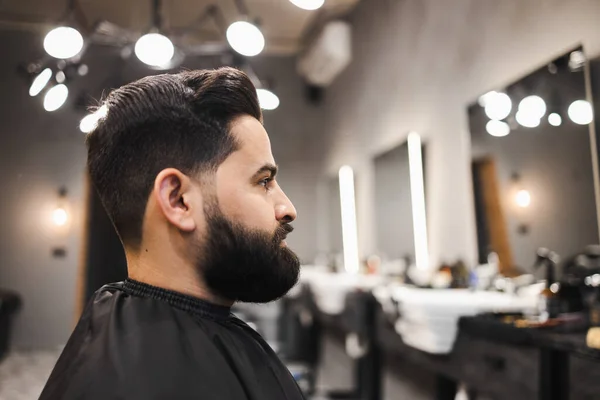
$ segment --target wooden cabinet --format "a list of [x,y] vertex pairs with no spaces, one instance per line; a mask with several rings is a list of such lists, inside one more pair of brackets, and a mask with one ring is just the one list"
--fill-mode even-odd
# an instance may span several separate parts
[[453,357],[459,370],[456,374],[460,381],[465,382],[470,388],[483,395],[495,399],[539,399],[540,359],[540,350],[530,347],[501,344],[465,335],[459,335],[453,351]]
[[600,363],[596,360],[586,358],[576,355],[572,355],[569,360],[569,379],[570,383],[569,388],[569,400],[595,400],[600,399]]

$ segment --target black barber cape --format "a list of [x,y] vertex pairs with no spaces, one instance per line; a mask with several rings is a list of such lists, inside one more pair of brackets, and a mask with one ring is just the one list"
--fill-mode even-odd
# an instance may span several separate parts
[[172,399],[225,400],[300,400],[304,398],[292,376],[261,336],[243,322],[231,314],[228,307],[217,306],[198,299],[131,280],[105,286],[97,292],[85,310],[55,367],[41,395],[40,400],[107,400],[111,399],[144,400]]

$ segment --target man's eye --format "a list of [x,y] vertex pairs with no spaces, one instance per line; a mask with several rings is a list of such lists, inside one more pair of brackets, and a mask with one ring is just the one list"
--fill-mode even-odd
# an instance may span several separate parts
[[269,184],[272,180],[272,178],[266,178],[262,180],[259,183],[259,185],[266,187],[268,187]]

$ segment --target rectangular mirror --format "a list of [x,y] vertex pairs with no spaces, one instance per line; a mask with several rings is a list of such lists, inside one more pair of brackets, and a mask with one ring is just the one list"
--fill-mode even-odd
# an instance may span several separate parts
[[509,274],[517,270],[530,271],[538,248],[545,247],[554,250],[564,258],[581,251],[586,245],[598,243],[599,237],[596,207],[593,150],[590,140],[592,113],[586,90],[586,59],[582,48],[577,48],[550,62],[517,82],[481,96],[468,110],[471,136],[473,186],[475,203],[479,262],[485,262],[490,251],[499,255],[502,273]]
[[392,260],[403,259],[422,267],[428,266],[427,232],[425,209],[424,175],[423,171],[424,159],[424,148],[417,134],[411,133],[408,141],[401,144],[375,157],[374,163],[376,236],[377,250],[383,259]]

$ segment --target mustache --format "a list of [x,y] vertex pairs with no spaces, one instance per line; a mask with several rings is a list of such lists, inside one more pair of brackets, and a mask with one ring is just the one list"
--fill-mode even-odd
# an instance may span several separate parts
[[280,225],[276,230],[273,239],[274,243],[278,244],[285,240],[288,234],[292,232],[294,230],[293,226],[288,223],[287,223]]

